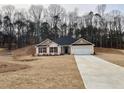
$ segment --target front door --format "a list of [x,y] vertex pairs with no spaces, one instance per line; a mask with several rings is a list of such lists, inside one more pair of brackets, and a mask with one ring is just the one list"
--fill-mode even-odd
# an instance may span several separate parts
[[69,54],[69,47],[65,46],[67,47],[64,47],[64,52],[65,54]]

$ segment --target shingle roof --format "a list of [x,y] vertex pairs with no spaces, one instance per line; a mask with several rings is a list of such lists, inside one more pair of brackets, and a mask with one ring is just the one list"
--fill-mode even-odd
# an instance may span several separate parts
[[70,36],[64,36],[59,38],[58,38],[55,40],[53,41],[59,44],[60,45],[69,45],[75,42],[77,40],[75,39]]
[[78,39],[79,40],[72,38],[74,37],[68,36],[64,36],[59,38],[58,38],[54,40],[47,39],[42,41],[41,43],[37,44],[37,46],[44,46],[48,45],[53,42],[54,42],[60,45],[94,45],[92,43],[82,38]]

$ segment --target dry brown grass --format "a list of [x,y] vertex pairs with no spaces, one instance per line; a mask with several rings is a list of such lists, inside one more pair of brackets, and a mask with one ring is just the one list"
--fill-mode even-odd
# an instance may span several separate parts
[[101,48],[95,47],[95,51],[97,55],[97,53],[101,53],[114,54],[124,54],[121,50],[120,52],[120,49],[108,48]]
[[22,48],[17,49],[13,51],[12,52],[13,57],[17,57],[20,56],[18,57],[22,56],[33,55],[35,54],[35,49],[34,45],[30,46],[29,46]]
[[[79,73],[75,62],[73,56],[67,55],[64,56],[46,56],[36,57],[34,58],[39,59],[38,60],[27,62],[18,61],[14,61],[14,60],[10,58],[6,59],[7,60],[11,60],[8,62],[22,64],[24,65],[28,65],[32,67],[31,68],[17,71],[13,72],[4,73],[0,73],[0,88],[85,88],[83,82]],[[30,56],[31,60],[34,57]],[[19,57],[15,59],[17,60],[18,60]],[[5,59],[2,56],[3,60]],[[21,59],[23,59],[22,57]]]
[[3,48],[0,48],[0,55],[5,55],[3,54],[7,53],[7,49]]
[[4,48],[0,48],[0,52],[6,50]]
[[102,48],[98,48],[94,49],[96,50],[96,56],[97,56],[112,63],[116,64],[120,66],[123,66],[124,68],[124,53],[118,49]]
[[12,71],[16,71],[24,69],[29,68],[29,66],[25,65],[16,64],[3,62],[0,62],[0,73],[11,72]]
[[36,58],[30,55],[26,56],[15,56],[17,57],[13,56],[13,60],[16,61],[29,62],[35,61],[39,59],[37,58]]

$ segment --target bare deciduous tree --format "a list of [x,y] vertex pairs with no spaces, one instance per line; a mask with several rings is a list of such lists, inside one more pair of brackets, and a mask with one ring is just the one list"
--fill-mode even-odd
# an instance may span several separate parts
[[9,16],[9,19],[10,17],[12,22],[12,18],[14,13],[15,7],[12,5],[6,5],[2,7],[3,15],[5,16]]
[[103,16],[106,8],[106,5],[104,4],[100,4],[102,5],[98,5],[96,8],[98,13],[102,16]]
[[41,41],[42,39],[42,37],[38,35],[41,35],[39,34],[40,32],[40,22],[42,17],[43,7],[42,5],[32,5],[29,10],[29,12],[31,16],[33,21],[36,23],[35,28],[35,32],[36,40],[35,40],[37,43]]
[[62,19],[64,14],[65,14],[65,9],[59,5],[55,4],[53,4],[48,7],[48,11],[52,24],[52,26],[53,30],[52,30],[55,35],[55,39],[56,38],[59,36],[61,36],[61,33],[59,27],[60,29],[60,23]]

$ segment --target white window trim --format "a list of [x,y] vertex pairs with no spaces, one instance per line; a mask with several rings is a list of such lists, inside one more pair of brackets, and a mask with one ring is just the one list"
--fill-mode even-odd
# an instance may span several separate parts
[[[51,47],[50,47],[49,52],[51,53],[58,53],[58,47]],[[55,52],[55,48],[57,48],[57,51]],[[51,48],[52,48],[52,52],[51,49]]]
[[[47,48],[45,47],[39,47],[38,50],[39,53],[47,53]],[[46,51],[43,50],[46,49]],[[40,51],[40,49],[41,49],[41,50]]]

